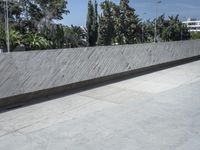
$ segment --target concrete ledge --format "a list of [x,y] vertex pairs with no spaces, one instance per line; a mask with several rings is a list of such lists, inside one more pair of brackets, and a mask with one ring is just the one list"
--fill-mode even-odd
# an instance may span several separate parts
[[29,103],[34,103],[33,99],[66,92],[73,92],[82,88],[86,89],[99,83],[106,83],[122,79],[131,76],[135,76],[161,69],[180,64],[200,59],[200,41],[196,40],[196,41],[173,42],[154,44],[139,44],[133,45],[115,46],[87,48],[83,48],[64,50],[38,51],[13,53],[0,55],[0,110],[7,108],[15,107]]

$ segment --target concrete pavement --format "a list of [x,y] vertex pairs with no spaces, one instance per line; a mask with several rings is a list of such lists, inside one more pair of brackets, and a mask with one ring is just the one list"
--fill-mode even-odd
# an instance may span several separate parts
[[200,146],[200,61],[196,61],[191,63],[133,78],[70,95],[64,96],[59,98],[51,97],[52,100],[2,113],[0,115],[0,150],[92,150],[199,150]]

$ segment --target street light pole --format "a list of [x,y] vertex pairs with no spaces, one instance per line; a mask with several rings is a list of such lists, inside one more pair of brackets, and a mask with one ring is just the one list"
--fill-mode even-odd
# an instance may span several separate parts
[[5,4],[6,10],[6,15],[5,19],[6,29],[6,38],[7,50],[8,54],[10,51],[10,40],[9,33],[10,35],[9,28],[9,11],[8,4],[8,0],[6,0],[6,6]]
[[6,3],[4,3],[5,5],[5,9],[4,7],[5,11],[5,16],[4,14],[5,20],[5,26],[6,40],[7,52],[10,53],[10,37],[9,22],[9,6],[8,1],[12,2],[16,2],[19,3],[19,0],[11,0],[13,1],[9,0],[4,0],[2,1]]
[[158,9],[157,11],[158,7],[158,4],[162,3],[160,2],[162,1],[157,1],[156,4],[156,15],[155,22],[154,35],[154,41],[156,44],[157,34],[157,13]]

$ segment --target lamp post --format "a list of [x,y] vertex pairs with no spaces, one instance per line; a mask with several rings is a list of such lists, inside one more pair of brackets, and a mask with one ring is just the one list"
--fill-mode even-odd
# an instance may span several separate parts
[[9,53],[10,51],[10,38],[9,33],[10,35],[9,28],[9,11],[8,4],[8,0],[4,0],[5,2],[5,25],[6,39],[7,52]]
[[8,5],[9,1],[12,2],[18,2],[19,4],[19,0],[3,0],[5,5],[4,7],[5,11],[5,16],[4,14],[5,21],[5,25],[6,39],[7,52],[9,53],[10,51],[10,37],[9,22],[9,6]]
[[3,0],[4,13],[5,25],[5,36],[7,51],[9,54],[10,50],[10,38],[9,33],[10,35],[9,28],[9,11],[8,4],[8,0]]
[[156,44],[157,32],[157,15],[158,9],[157,11],[158,7],[158,3],[159,5],[162,1],[161,2],[160,0],[156,2],[156,15],[155,22],[154,35],[154,41]]

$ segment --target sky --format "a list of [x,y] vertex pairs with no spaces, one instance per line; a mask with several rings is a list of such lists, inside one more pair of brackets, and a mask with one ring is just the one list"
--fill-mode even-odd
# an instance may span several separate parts
[[[162,0],[162,3],[158,5],[158,15],[165,14],[166,14],[166,16],[179,14],[181,20],[186,20],[183,18],[195,18],[200,19],[200,0]],[[81,26],[85,26],[86,22],[87,12],[87,8],[88,0],[68,0],[68,8],[70,12],[68,15],[62,16],[65,18],[62,20],[58,22],[67,25],[72,25],[70,24]],[[143,20],[151,19],[155,18],[156,14],[156,1],[158,0],[130,0],[130,6],[134,8],[135,8],[137,15]],[[105,0],[97,0],[98,4],[99,4]],[[114,0],[112,1],[119,4],[119,0]]]

